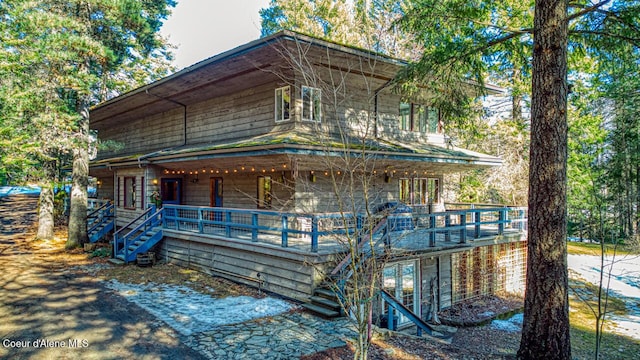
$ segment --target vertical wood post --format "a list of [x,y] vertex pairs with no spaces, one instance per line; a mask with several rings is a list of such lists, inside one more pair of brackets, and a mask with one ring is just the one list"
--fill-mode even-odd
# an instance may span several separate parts
[[315,214],[312,218],[311,231],[311,251],[313,252],[317,252],[318,250],[318,220]]
[[451,225],[451,218],[450,214],[446,214],[445,217],[445,240],[446,242],[450,242],[451,240],[451,232],[449,228]]
[[474,211],[474,227],[475,229],[474,234],[474,238],[479,238],[481,235],[481,213],[480,211],[476,211],[475,213]]
[[466,227],[466,212],[464,212],[459,215],[460,224],[459,225],[461,226],[460,233],[460,241],[458,241],[462,244],[466,243],[467,228]]
[[231,212],[227,210],[226,212],[225,210],[225,236],[229,238],[231,237],[231,225],[230,227],[231,221]]
[[282,215],[282,247],[288,247],[288,219],[287,215]]
[[253,242],[257,242],[258,240],[258,215],[257,213],[253,213],[252,216],[252,240]]
[[436,243],[436,228],[435,230],[436,224],[436,220],[435,215],[431,214],[429,214],[429,246],[431,247],[435,247]]

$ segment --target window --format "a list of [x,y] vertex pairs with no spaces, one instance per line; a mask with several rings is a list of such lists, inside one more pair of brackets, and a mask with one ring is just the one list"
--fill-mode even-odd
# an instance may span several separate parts
[[267,209],[271,208],[272,200],[272,182],[270,176],[259,176],[257,184],[257,208],[263,208]]
[[411,131],[411,104],[405,103],[401,103],[400,106],[400,126],[401,130]]
[[409,204],[411,203],[411,186],[410,179],[400,179],[399,182],[399,200],[404,203]]
[[290,119],[290,87],[286,86],[275,90],[275,122],[285,121]]
[[440,111],[436,108],[418,104],[401,103],[399,108],[400,124],[400,130],[419,132],[422,133],[442,133],[442,125],[440,117]]
[[136,181],[135,177],[124,177],[124,207],[130,209],[136,209]]
[[302,100],[303,104],[302,115],[302,120],[312,121],[317,122],[321,122],[321,91],[320,89],[303,86],[302,89]]
[[439,178],[414,178],[412,179],[404,178],[399,180],[399,200],[405,204],[418,205],[425,205],[439,202]]

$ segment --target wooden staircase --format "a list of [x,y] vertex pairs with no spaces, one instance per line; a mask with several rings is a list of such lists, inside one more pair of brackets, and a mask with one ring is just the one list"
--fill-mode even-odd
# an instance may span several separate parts
[[[331,318],[344,315],[340,301],[340,295],[335,292],[332,288],[344,289],[345,285],[353,275],[353,271],[347,270],[352,261],[351,253],[348,253],[342,261],[338,263],[331,273],[328,275],[327,280],[328,285],[316,288],[313,294],[308,301],[302,304],[303,307],[313,313],[324,317]],[[362,254],[361,260],[365,260],[371,256],[371,251],[364,245],[373,240],[373,236],[380,231],[385,229],[388,223],[386,216],[378,221],[371,231],[361,235],[357,245],[357,251]],[[377,246],[379,242],[388,240],[388,233],[385,233],[373,246]]]
[[90,212],[87,216],[88,228],[87,233],[88,231],[89,242],[94,243],[103,239],[114,229],[115,221],[115,209],[113,203],[107,202],[99,208]]
[[338,295],[332,290],[326,287],[315,288],[313,296],[310,297],[309,301],[302,304],[304,308],[317,315],[328,318],[334,318],[342,315],[341,307]]
[[[114,234],[114,258],[115,262],[121,262],[125,264],[135,261],[138,254],[146,253],[163,238],[163,233],[161,225],[163,212],[162,209],[156,211],[155,207],[151,207],[129,224]],[[130,229],[136,222],[141,222],[126,233],[126,229]]]

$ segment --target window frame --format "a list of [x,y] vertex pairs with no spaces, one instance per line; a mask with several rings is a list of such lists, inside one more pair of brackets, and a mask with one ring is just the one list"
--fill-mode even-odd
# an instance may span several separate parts
[[[137,208],[136,180],[137,180],[135,176],[123,176],[123,198],[124,204],[123,208],[133,210]],[[131,195],[132,199],[128,196]],[[131,200],[131,205],[130,203]]]
[[426,205],[439,203],[440,199],[440,178],[436,177],[413,177],[411,178],[400,178],[398,182],[399,186],[398,200],[408,205]]
[[256,181],[257,189],[256,203],[258,209],[272,209],[272,204],[273,184],[272,177],[268,175],[262,175],[257,177],[257,183]]
[[[414,103],[400,102],[399,109],[399,128],[403,131],[409,131],[424,134],[442,134],[443,132],[441,113],[439,109],[435,107],[422,104]],[[408,104],[409,114],[406,113]],[[435,119],[433,116],[435,113]]]
[[[302,86],[301,89],[302,111],[301,114],[302,121],[306,121],[320,123],[322,119],[322,94],[321,89],[313,87],[306,86]],[[312,117],[305,117],[305,112],[308,112]],[[306,100],[305,96],[306,91],[310,94]]]
[[[275,101],[274,116],[276,124],[277,123],[285,122],[291,120],[291,90],[290,86],[285,86],[275,89],[275,95],[274,93]],[[285,99],[284,95],[285,91],[288,95],[288,103]]]

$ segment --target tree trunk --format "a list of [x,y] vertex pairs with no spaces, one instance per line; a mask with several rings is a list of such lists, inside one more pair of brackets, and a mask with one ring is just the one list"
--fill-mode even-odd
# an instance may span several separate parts
[[531,141],[530,152],[529,227],[527,273],[523,330],[518,355],[518,359],[571,359],[568,306],[568,286],[566,232],[566,211],[567,113],[567,0],[538,0],[535,7],[534,28]]
[[41,185],[41,192],[39,198],[38,228],[36,237],[37,239],[48,240],[53,239],[54,235],[55,220],[54,217],[54,196],[53,185],[57,179],[55,165],[56,167],[56,161],[45,161],[43,164],[44,176],[44,180]]
[[70,210],[68,230],[68,239],[66,244],[66,248],[74,248],[82,245],[88,241],[87,226],[87,202],[88,196],[87,191],[88,183],[89,145],[88,141],[89,125],[89,111],[87,106],[83,105],[79,112],[81,116],[78,133],[78,144],[73,151],[72,186],[70,201]]
[[54,235],[54,195],[51,181],[41,186],[41,190],[39,198],[39,207],[37,239],[48,240],[53,239]]

